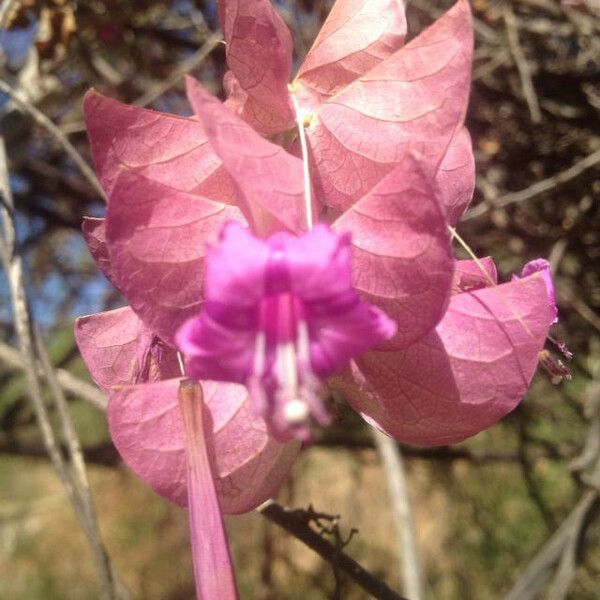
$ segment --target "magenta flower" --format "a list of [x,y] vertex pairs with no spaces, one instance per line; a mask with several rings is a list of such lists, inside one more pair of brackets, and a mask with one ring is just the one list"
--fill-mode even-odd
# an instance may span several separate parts
[[348,235],[339,236],[320,223],[300,238],[284,233],[275,234],[263,242],[237,223],[233,222],[223,228],[220,242],[208,252],[205,282],[205,302],[203,312],[185,323],[175,337],[179,347],[187,358],[186,369],[193,378],[227,381],[247,384],[254,410],[266,420],[276,438],[284,440],[293,435],[306,441],[310,438],[309,416],[322,425],[328,424],[329,416],[320,396],[320,381],[345,367],[352,358],[394,336],[397,325],[383,313],[360,298],[352,286],[350,263],[350,239]]

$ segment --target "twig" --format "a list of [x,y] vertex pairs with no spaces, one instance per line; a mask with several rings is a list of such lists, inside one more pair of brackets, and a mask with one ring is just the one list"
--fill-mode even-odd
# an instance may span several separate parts
[[[82,489],[82,482],[78,481],[83,467],[81,457],[71,453],[71,461],[74,467],[73,473],[67,468],[53,430],[43,396],[42,385],[36,370],[37,359],[34,344],[33,326],[30,317],[29,306],[24,287],[22,261],[20,254],[16,251],[16,233],[14,221],[14,204],[9,182],[4,139],[0,136],[0,185],[3,201],[0,211],[2,215],[3,235],[1,246],[1,256],[9,285],[14,317],[14,322],[30,396],[38,424],[46,450],[57,473],[62,482],[82,528],[92,549],[101,588],[101,598],[111,600],[124,597],[116,582],[101,540],[89,498]],[[63,420],[63,427],[68,436],[75,436],[74,430]],[[52,390],[55,394],[59,386],[54,379],[49,376],[49,383]],[[61,412],[61,401],[55,397],[57,407]],[[73,451],[73,440],[66,440]]]
[[301,516],[302,511],[288,510],[273,501],[268,501],[257,509],[268,519],[280,526],[313,550],[325,560],[343,571],[372,596],[380,600],[407,600],[400,596],[350,557],[311,528],[307,519]]
[[[103,411],[107,409],[107,400],[105,395],[96,387],[76,377],[66,370],[58,368],[54,370],[59,384],[64,391],[82,399]],[[0,343],[0,361],[4,362],[8,367],[21,370],[24,366],[25,362],[19,351],[1,342]],[[41,368],[37,372],[38,377],[42,375]]]
[[493,208],[500,208],[511,204],[525,201],[533,198],[560,185],[570,181],[589,169],[600,163],[600,149],[599,149],[573,165],[569,168],[541,181],[537,182],[521,191],[509,193],[492,202],[493,204],[484,203],[477,206],[467,212],[462,220],[464,221],[472,219],[486,213]]
[[211,35],[197,52],[189,58],[182,62],[167,79],[156,84],[132,103],[139,106],[146,106],[151,103],[174,86],[190,72],[200,66],[215,48],[223,39],[222,33],[218,32]]
[[542,119],[539,103],[532,79],[531,70],[519,42],[518,26],[515,16],[509,3],[506,2],[503,15],[506,28],[509,46],[510,50],[520,76],[523,93],[528,106],[532,122],[535,123],[540,123]]
[[510,591],[504,600],[533,600],[543,588],[548,580],[554,567],[559,561],[564,550],[573,538],[578,537],[586,517],[590,511],[598,502],[598,490],[588,490],[583,496],[576,506],[543,548],[539,552]]
[[402,457],[398,446],[394,440],[378,430],[373,429],[373,435],[388,482],[392,511],[397,537],[400,543],[400,566],[405,594],[412,600],[422,600],[423,596],[419,561],[415,538],[414,526]]
[[61,130],[47,117],[7,83],[0,78],[0,91],[8,95],[20,111],[29,114],[37,123],[48,131],[57,141],[63,148],[68,155],[74,162],[84,176],[103,200],[107,201],[106,195],[93,170],[87,163]]
[[0,28],[5,28],[8,26],[8,22],[13,13],[13,8],[15,11],[19,4],[19,0],[3,0],[0,6]]

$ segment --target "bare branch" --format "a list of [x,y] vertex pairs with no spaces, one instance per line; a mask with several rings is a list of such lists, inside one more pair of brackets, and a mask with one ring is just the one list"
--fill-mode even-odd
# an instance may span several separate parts
[[61,130],[47,117],[27,100],[19,91],[14,89],[5,81],[0,78],[0,91],[8,95],[20,111],[29,114],[36,122],[50,133],[64,149],[67,154],[75,163],[81,172],[102,199],[106,202],[107,197],[93,170],[87,163]]
[[[81,526],[91,547],[101,587],[101,597],[106,600],[116,600],[127,596],[114,577],[108,558],[100,537],[89,492],[85,492],[86,476],[81,481],[81,471],[85,473],[85,469],[74,430],[64,418],[64,413],[67,409],[62,392],[55,379],[47,373],[51,390],[55,395],[58,390],[59,396],[53,396],[63,422],[63,432],[67,437],[74,474],[66,465],[50,421],[49,415],[44,401],[41,382],[36,371],[37,358],[34,343],[33,325],[30,316],[28,300],[25,291],[21,256],[16,250],[16,234],[14,219],[14,204],[9,182],[4,138],[0,137],[0,189],[4,200],[0,209],[4,234],[1,246],[1,256],[9,286],[15,326],[30,396],[38,424],[46,450],[57,473],[63,484]],[[40,358],[44,361],[45,353]]]
[[480,204],[467,212],[462,220],[464,221],[472,219],[486,213],[493,208],[500,208],[512,204],[525,201],[536,197],[545,192],[555,188],[574,179],[584,172],[600,163],[600,149],[599,149],[576,163],[571,167],[552,176],[536,183],[521,191],[508,193],[489,204],[485,203]]
[[256,509],[268,519],[280,526],[313,550],[333,566],[343,571],[367,592],[379,600],[407,600],[400,596],[350,557],[311,528],[309,524],[314,518],[314,511],[307,511],[289,510],[271,500]]
[[506,28],[508,41],[510,50],[520,76],[523,93],[528,106],[532,122],[537,123],[541,122],[542,116],[535,88],[533,84],[530,66],[524,54],[519,41],[518,27],[516,19],[511,7],[510,3],[506,3],[504,9],[504,20]]
[[189,73],[200,66],[210,54],[223,39],[223,33],[219,32],[211,35],[197,52],[189,58],[181,63],[169,77],[163,81],[161,81],[149,89],[142,95],[132,103],[141,106],[146,106],[151,103],[174,86]]
[[400,544],[400,568],[405,593],[412,600],[422,600],[423,596],[419,560],[416,544],[412,514],[401,453],[397,444],[394,440],[378,430],[373,429],[373,435],[387,479],[396,534]]
[[[107,407],[107,400],[105,395],[96,387],[76,377],[67,370],[58,368],[54,370],[59,384],[64,391],[77,397],[95,406],[104,412]],[[20,370],[24,369],[24,360],[19,351],[1,342],[0,343],[0,361],[4,362],[8,367]],[[43,375],[42,370],[38,369],[37,373],[39,377]]]

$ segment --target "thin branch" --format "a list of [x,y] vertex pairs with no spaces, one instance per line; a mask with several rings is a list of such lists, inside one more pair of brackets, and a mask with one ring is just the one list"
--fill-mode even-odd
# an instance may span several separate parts
[[[399,595],[333,544],[326,540],[309,526],[311,512],[291,510],[285,508],[273,501],[269,501],[256,509],[268,519],[280,526],[313,550],[325,560],[348,575],[363,589],[374,597],[380,600],[407,600]],[[302,516],[308,514],[308,519]]]
[[14,11],[19,7],[20,1],[18,0],[3,0],[0,6],[0,28],[4,29],[8,26],[8,22]]
[[0,78],[0,91],[8,95],[20,111],[29,114],[36,122],[50,133],[64,149],[67,154],[74,162],[84,176],[102,199],[107,203],[107,197],[93,170],[87,163],[61,130],[45,115],[29,102],[19,91],[14,89],[5,81]]
[[[67,370],[58,368],[54,370],[59,384],[64,391],[93,405],[103,411],[107,409],[107,400],[105,395],[96,387],[76,377]],[[0,360],[10,368],[19,370],[24,369],[25,363],[24,359],[19,351],[1,342],[0,343]],[[38,366],[37,375],[42,376],[42,371]]]
[[181,63],[168,78],[154,85],[132,103],[139,106],[146,106],[151,103],[174,86],[189,73],[200,66],[216,47],[223,39],[222,32],[218,32],[211,35],[197,52],[189,58],[181,62]]
[[600,163],[600,149],[599,149],[576,163],[571,167],[552,176],[536,183],[521,191],[509,193],[493,201],[493,204],[484,203],[480,204],[467,212],[462,220],[464,221],[472,219],[486,213],[493,208],[500,208],[508,205],[525,201],[536,197],[545,192],[555,188],[574,179],[584,172]]
[[532,122],[537,124],[541,122],[542,116],[535,88],[533,84],[530,66],[526,58],[520,45],[517,21],[509,2],[504,6],[504,19],[510,51],[515,63],[520,76],[523,93],[528,106]]
[[597,490],[588,490],[555,533],[535,557],[507,595],[504,600],[534,600],[545,586],[551,575],[553,570],[560,560],[564,550],[575,536],[579,536],[582,525],[591,509],[598,503],[599,496]]
[[423,595],[420,568],[410,501],[407,489],[406,478],[401,454],[397,444],[394,440],[378,430],[373,429],[373,435],[387,479],[392,511],[397,537],[400,543],[400,567],[405,594],[412,600],[423,600]]
[[[20,255],[16,250],[16,232],[14,220],[14,204],[9,182],[4,138],[0,137],[0,189],[2,193],[3,201],[0,211],[2,216],[3,236],[1,246],[1,256],[8,281],[13,311],[15,327],[30,395],[38,424],[46,450],[57,473],[63,484],[81,526],[91,547],[101,587],[101,598],[108,600],[113,600],[125,597],[125,593],[116,582],[101,540],[89,498],[81,488],[81,482],[77,476],[82,468],[81,458],[71,454],[71,462],[74,467],[74,473],[70,471],[65,462],[50,421],[48,410],[45,404],[41,382],[36,371],[37,358],[34,346],[33,324],[30,318],[29,305],[24,286],[22,260]],[[49,378],[51,391],[56,392],[59,387],[54,379]],[[71,435],[75,435],[73,430],[63,421],[63,430]],[[55,397],[57,408],[61,411],[61,401]],[[69,440],[70,450],[73,450],[73,441]]]

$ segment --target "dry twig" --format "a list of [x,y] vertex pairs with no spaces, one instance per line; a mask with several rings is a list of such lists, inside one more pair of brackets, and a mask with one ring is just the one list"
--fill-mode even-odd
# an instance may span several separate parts
[[107,197],[93,170],[87,163],[61,130],[47,117],[27,100],[19,91],[14,89],[7,83],[0,78],[0,91],[8,95],[19,110],[30,115],[36,122],[50,133],[64,149],[68,156],[72,159],[86,179],[102,199],[106,202]]
[[520,45],[517,22],[509,2],[505,4],[503,16],[507,32],[509,47],[519,73],[524,96],[528,106],[532,122],[535,123],[540,123],[542,119],[538,98],[533,84],[530,66],[526,58]]
[[[0,252],[9,287],[13,310],[15,326],[30,396],[43,441],[54,468],[61,480],[92,550],[101,588],[101,598],[108,600],[114,600],[128,596],[115,577],[99,533],[78,440],[70,419],[64,398],[55,377],[48,371],[50,367],[45,351],[39,356],[40,344],[36,344],[33,324],[30,317],[29,306],[23,279],[22,259],[17,250],[13,199],[9,181],[4,139],[0,137],[0,189],[3,201],[0,211],[2,216],[3,236],[1,241]],[[59,415],[67,443],[72,470],[65,464],[43,397],[42,383],[36,370],[37,356],[41,359]]]
[[378,430],[373,429],[373,436],[387,479],[393,515],[397,537],[400,543],[400,566],[404,591],[411,600],[420,600],[424,597],[422,589],[419,560],[416,544],[412,514],[401,453],[397,444],[394,440]]

